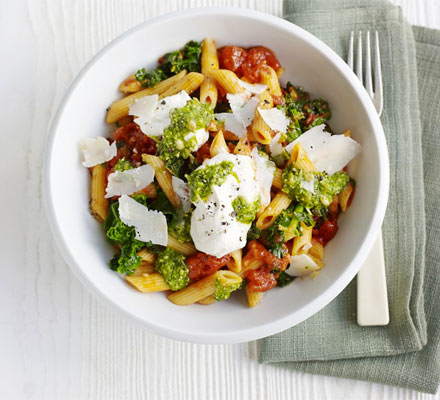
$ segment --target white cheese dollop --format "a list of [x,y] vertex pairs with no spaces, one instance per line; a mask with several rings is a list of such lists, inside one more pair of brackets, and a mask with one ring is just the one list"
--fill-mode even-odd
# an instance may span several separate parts
[[88,167],[92,167],[110,160],[116,156],[117,152],[116,142],[114,142],[110,145],[109,141],[101,136],[96,138],[84,138],[79,141],[79,146],[83,153],[84,162],[82,162],[83,166]]
[[233,169],[234,175],[230,174],[222,185],[213,185],[213,191],[206,201],[197,201],[191,220],[191,235],[195,245],[198,250],[217,257],[221,257],[235,250],[243,248],[246,244],[246,238],[250,225],[237,221],[235,212],[232,206],[233,200],[238,196],[243,196],[250,204],[259,198],[259,187],[255,178],[255,166],[251,157],[226,153],[221,153],[216,156],[205,161],[200,168],[221,163],[223,161],[231,161],[234,165]]
[[332,135],[324,130],[325,126],[323,124],[312,128],[288,145],[285,149],[290,152],[297,143],[301,143],[315,167],[320,171],[324,171],[331,175],[345,167],[349,162],[361,152],[362,148],[357,142],[350,138],[343,135]]
[[172,110],[183,107],[191,99],[186,91],[182,91],[175,95],[169,96],[159,100],[157,95],[145,96],[135,101],[129,108],[129,115],[133,115],[137,117],[134,120],[140,127],[143,133],[149,136],[161,136],[165,128],[168,127],[171,121],[170,114]]
[[149,242],[167,247],[168,235],[167,223],[165,215],[161,212],[149,209],[127,195],[122,195],[119,199],[119,214],[122,222],[127,225],[135,228],[136,233],[135,238],[144,242]]
[[147,164],[139,167],[123,171],[115,171],[108,176],[108,183],[106,189],[106,193],[105,197],[108,198],[115,196],[126,195],[132,194],[144,188],[148,185],[153,182],[155,174],[154,168]]
[[306,254],[296,255],[291,257],[290,267],[284,272],[292,276],[305,276],[309,275],[314,272],[319,270],[320,268],[312,258]]
[[175,176],[172,176],[172,186],[174,191],[180,199],[182,204],[182,208],[185,213],[186,213],[190,210],[191,206],[190,197],[190,188],[188,184],[181,179]]
[[[202,145],[206,143],[209,138],[209,132],[203,128],[202,128],[195,131],[194,134],[196,138],[196,144],[192,151],[197,151]],[[185,140],[187,140],[186,138],[185,136]]]
[[258,151],[255,146],[251,154],[253,160],[255,164],[256,170],[256,180],[258,184],[259,188],[260,198],[260,205],[265,206],[270,205],[271,197],[270,193],[274,175],[275,171],[275,164],[264,156],[259,155]]

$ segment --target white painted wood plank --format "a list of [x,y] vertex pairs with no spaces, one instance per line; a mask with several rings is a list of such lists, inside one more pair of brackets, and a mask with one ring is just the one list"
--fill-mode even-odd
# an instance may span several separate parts
[[[44,142],[50,118],[71,81],[90,57],[116,36],[138,23],[166,12],[197,6],[227,5],[256,9],[281,16],[281,0],[132,0],[128,1],[108,0],[39,0],[0,1],[0,28],[2,63],[0,79],[2,97],[0,101],[4,116],[0,121],[0,141],[3,151],[0,171],[7,193],[2,196],[0,240],[2,258],[0,276],[0,397],[7,399],[106,399],[204,399],[379,399],[440,399],[407,390],[361,382],[289,372],[281,368],[258,365],[256,343],[221,346],[193,345],[165,339],[141,330],[95,301],[71,274],[54,243],[49,231],[42,202],[41,176]],[[393,4],[400,4],[412,23],[440,28],[440,4],[435,0],[393,0]]]

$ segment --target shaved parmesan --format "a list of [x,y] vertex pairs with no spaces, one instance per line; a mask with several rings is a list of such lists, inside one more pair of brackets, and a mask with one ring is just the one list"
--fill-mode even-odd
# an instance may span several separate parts
[[136,233],[135,238],[144,242],[149,242],[167,247],[168,236],[167,223],[165,215],[162,212],[150,210],[127,195],[122,195],[119,199],[119,215],[123,223],[127,225],[135,228]]
[[283,153],[283,147],[281,141],[280,143],[281,137],[281,132],[279,132],[273,137],[269,146],[271,155],[274,157]]
[[152,182],[153,182],[155,171],[150,165],[146,164],[136,168],[123,171],[115,171],[108,176],[108,181],[105,198],[122,195],[130,195],[144,188]]
[[282,110],[275,108],[269,109],[265,109],[257,108],[261,116],[266,123],[273,130],[278,132],[285,133],[290,122],[288,118],[287,118]]
[[109,141],[101,136],[96,138],[87,138],[79,140],[79,146],[83,153],[84,160],[82,164],[86,167],[92,167],[110,160],[117,155],[116,141],[110,145]]
[[185,213],[186,213],[190,210],[191,206],[190,197],[190,188],[188,184],[181,179],[175,176],[172,176],[172,186],[174,191],[180,199],[182,204],[182,208]]
[[261,94],[267,87],[266,85],[262,84],[251,84],[242,80],[238,80],[239,85],[247,91],[253,94]]
[[270,192],[275,171],[275,164],[271,161],[266,158],[267,157],[260,156],[256,147],[252,151],[251,156],[255,164],[256,169],[255,178],[259,187],[260,203],[263,207],[269,205],[271,198]]
[[132,104],[130,105],[129,110],[129,114],[143,119],[144,120],[149,120],[152,118],[153,114],[156,109],[159,97],[156,93],[155,95],[145,96],[137,100]]
[[315,167],[320,171],[324,171],[331,175],[345,167],[350,161],[360,153],[362,148],[357,142],[350,138],[343,135],[332,135],[328,132],[324,131],[326,125],[320,125],[310,129],[293,142],[286,146],[286,150],[290,152],[297,143],[301,143]]
[[225,130],[233,133],[240,138],[246,135],[247,131],[246,127],[244,127],[243,123],[239,120],[237,118],[234,114],[230,113],[217,113],[219,114],[215,114],[215,118],[220,121],[223,121],[225,124]]
[[318,271],[320,268],[316,262],[307,254],[296,255],[291,257],[291,261],[290,266],[285,272],[292,276],[305,276],[309,275],[313,272]]
[[260,100],[256,97],[250,97],[250,93],[244,92],[246,93],[232,94],[228,94],[227,98],[233,113],[225,113],[215,114],[216,119],[225,122],[225,130],[230,131],[240,138],[244,136],[247,132],[247,128],[252,122],[254,118],[256,109]]
[[[157,99],[157,95],[147,96],[140,99],[130,106],[129,115],[139,116],[133,120],[140,126],[143,133],[149,136],[162,136],[164,128],[168,127],[171,121],[170,114],[172,110],[186,106],[187,101],[191,100],[190,96],[184,91],[182,91],[177,94],[172,96],[166,97],[156,103],[155,108],[151,111],[152,104],[154,104],[154,98]],[[153,97],[153,99],[145,99],[145,98]]]

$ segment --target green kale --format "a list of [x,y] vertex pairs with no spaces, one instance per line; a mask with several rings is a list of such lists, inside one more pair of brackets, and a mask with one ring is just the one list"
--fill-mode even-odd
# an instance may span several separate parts
[[228,299],[233,291],[240,289],[242,287],[242,283],[243,281],[241,280],[232,284],[230,284],[224,279],[221,276],[215,280],[215,291],[213,295],[214,299],[217,301],[222,301]]
[[260,201],[258,199],[252,203],[249,203],[244,196],[238,196],[232,201],[232,206],[237,215],[236,217],[237,221],[241,222],[245,224],[249,224],[253,221],[258,210],[260,205]]
[[326,123],[331,117],[331,111],[328,102],[320,98],[311,100],[309,94],[300,87],[295,87],[289,81],[285,91],[285,105],[277,107],[284,111],[291,121],[287,128],[285,139],[290,143],[300,136],[304,132],[313,127]]
[[[322,172],[316,172],[306,171],[295,168],[293,164],[289,164],[284,170],[282,176],[283,186],[282,190],[293,200],[299,203],[308,209],[319,211],[329,206],[332,201],[334,196],[340,192],[345,187],[349,180],[347,173],[343,172],[337,172],[332,175]],[[307,189],[308,185],[313,185],[313,192]]]
[[269,251],[279,258],[284,257],[283,246],[286,234],[292,234],[299,237],[302,234],[301,229],[301,222],[308,226],[313,226],[314,222],[312,214],[301,205],[297,204],[288,208],[281,213],[270,227],[261,232],[261,238],[265,243]]
[[179,252],[170,248],[166,248],[166,249],[158,253],[155,263],[155,269],[164,279],[173,291],[179,290],[187,286],[189,282],[189,270],[186,265],[185,260],[185,256]]
[[182,50],[178,50],[165,54],[159,61],[160,65],[156,68],[147,72],[145,68],[140,69],[136,72],[135,77],[144,87],[152,87],[154,86],[163,80],[168,78],[184,70],[191,72],[201,72],[201,66],[200,62],[202,49],[202,44],[195,41],[191,41],[186,44]]
[[261,229],[258,228],[255,223],[253,223],[250,228],[247,235],[247,239],[248,241],[255,240],[260,238],[262,232]]
[[295,278],[296,277],[291,276],[284,271],[280,271],[278,276],[276,279],[277,282],[277,286],[282,287],[286,286],[292,282]]
[[145,68],[141,68],[143,69],[138,70],[135,75],[136,80],[140,82],[141,83],[143,87],[152,87],[156,85],[163,80],[164,80],[168,77],[162,69],[158,68],[156,68],[148,72],[147,72]]
[[207,166],[196,170],[186,177],[191,189],[191,201],[196,202],[200,200],[206,201],[212,192],[212,187],[215,185],[220,185],[224,183],[229,175],[233,173],[233,163],[229,161],[222,161],[221,163]]
[[134,168],[133,167],[129,160],[124,159],[126,158],[122,158],[118,160],[114,167],[114,171],[120,171],[120,172]]
[[[119,216],[119,201],[114,201],[110,206],[108,216],[103,225],[108,240],[113,244],[120,246],[120,254],[114,257],[110,262],[111,269],[123,274],[131,275],[141,262],[141,258],[136,254],[140,249],[146,246],[146,243],[140,241],[135,238],[135,228],[127,225],[122,222]],[[146,205],[146,197],[142,195],[133,195],[132,198],[144,205]]]

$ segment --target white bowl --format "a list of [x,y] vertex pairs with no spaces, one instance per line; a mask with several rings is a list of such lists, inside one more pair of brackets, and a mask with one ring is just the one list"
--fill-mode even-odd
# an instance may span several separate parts
[[[263,13],[233,8],[199,8],[170,14],[150,20],[126,32],[103,49],[88,63],[70,87],[53,121],[46,148],[44,175],[46,205],[54,236],[66,260],[80,281],[95,295],[113,309],[153,332],[171,338],[200,343],[238,343],[264,337],[282,331],[308,318],[321,309],[343,290],[356,274],[371,248],[381,226],[387,202],[389,178],[389,168],[386,144],[381,124],[372,103],[356,77],[339,56],[314,36],[289,22]],[[317,279],[297,280],[287,287],[266,293],[261,303],[254,309],[248,308],[243,293],[234,294],[230,300],[208,306],[195,305],[184,307],[174,305],[161,293],[144,294],[136,292],[108,267],[108,261],[113,255],[112,249],[106,242],[102,228],[89,213],[89,171],[80,164],[78,145],[79,138],[107,135],[108,129],[104,121],[106,107],[119,96],[117,88],[121,80],[140,67],[154,67],[159,56],[182,46],[190,39],[201,40],[206,37],[213,37],[219,46],[233,44],[247,47],[257,45],[267,46],[275,52],[285,70],[282,81],[302,85],[315,96],[323,97],[329,101],[332,111],[331,127],[338,132],[350,128],[354,138],[363,145],[363,152],[350,165],[350,173],[357,181],[355,198],[347,213],[340,218],[340,231],[326,248],[325,267]]]

